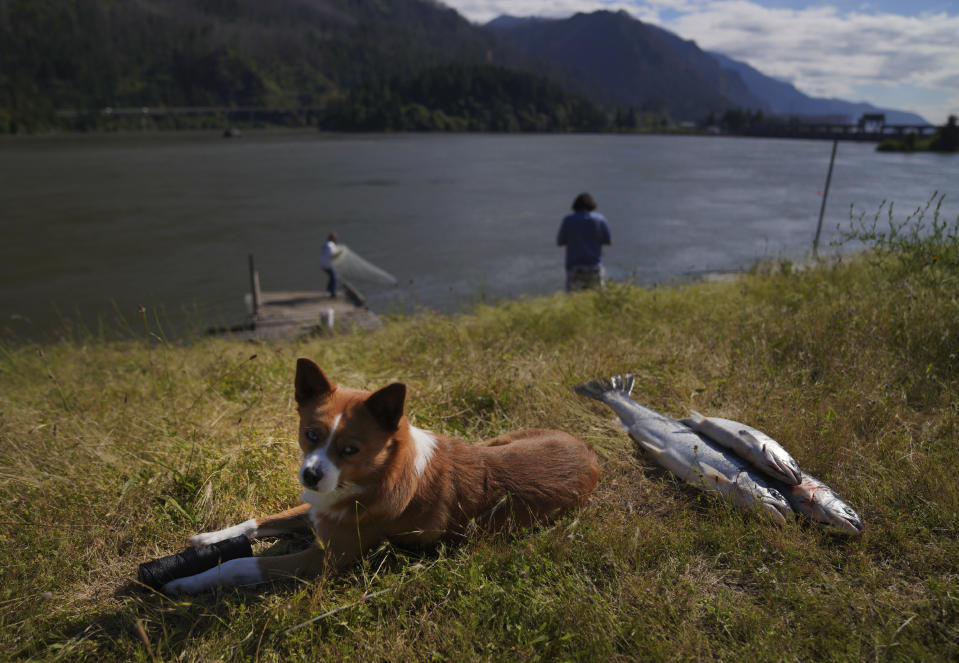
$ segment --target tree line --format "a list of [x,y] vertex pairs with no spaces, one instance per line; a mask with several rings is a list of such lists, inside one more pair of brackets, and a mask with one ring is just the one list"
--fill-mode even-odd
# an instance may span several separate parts
[[900,139],[890,139],[882,141],[877,147],[878,151],[897,152],[930,151],[947,153],[954,152],[959,152],[959,128],[956,115],[950,115],[945,125],[939,128],[935,134],[929,139],[922,139],[917,134],[911,133]]
[[[323,108],[321,113],[258,115],[256,121],[273,124],[310,122],[332,130],[554,131],[636,131],[669,124],[667,114],[653,111],[618,110],[613,118],[593,101],[570,93],[558,83],[510,64],[517,58],[493,36],[475,28],[450,9],[416,0],[338,0],[329,4],[251,0],[124,0],[0,0],[0,133],[34,133],[53,129],[102,130],[117,128],[209,128],[230,119],[187,115],[126,117],[101,113],[104,108],[210,107]],[[79,110],[77,117],[64,117],[57,111]]]
[[609,119],[605,111],[583,98],[569,93],[558,85],[544,78],[495,66],[454,64],[432,68],[409,79],[394,79],[384,84],[362,86],[331,102],[321,117],[322,129],[351,131],[479,131],[502,132],[600,132],[609,129]]

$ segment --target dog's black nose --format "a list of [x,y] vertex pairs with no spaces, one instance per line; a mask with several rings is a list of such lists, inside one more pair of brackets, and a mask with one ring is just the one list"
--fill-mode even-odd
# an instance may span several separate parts
[[315,488],[323,477],[323,473],[322,470],[312,467],[305,467],[302,473],[303,482],[306,488]]

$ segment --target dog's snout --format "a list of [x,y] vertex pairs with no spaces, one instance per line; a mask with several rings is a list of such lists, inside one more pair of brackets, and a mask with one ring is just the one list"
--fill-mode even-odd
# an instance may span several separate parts
[[308,488],[314,489],[323,477],[323,473],[321,469],[310,466],[303,468],[302,475],[304,485]]

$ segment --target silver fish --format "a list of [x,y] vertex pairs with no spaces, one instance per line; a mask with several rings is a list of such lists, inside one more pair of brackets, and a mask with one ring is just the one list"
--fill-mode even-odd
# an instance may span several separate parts
[[717,417],[706,417],[692,410],[692,417],[680,421],[715,442],[729,449],[764,473],[789,485],[799,485],[801,472],[798,464],[788,452],[775,440],[763,432],[739,422]]
[[818,523],[834,528],[845,534],[858,535],[864,530],[864,524],[859,515],[826,484],[802,471],[800,484],[792,486],[781,484],[779,488],[795,511],[807,516]]
[[745,462],[680,422],[648,408],[631,399],[630,395],[634,382],[634,376],[627,375],[591,381],[573,387],[576,393],[601,401],[614,410],[631,437],[655,462],[698,489],[718,494],[735,505],[748,510],[756,510],[778,523],[783,524],[794,515],[785,497],[768,483]]
[[[720,418],[707,418],[694,411],[693,417],[681,421],[710,439],[731,449],[771,476],[775,474],[773,466],[780,470],[789,470],[797,479],[787,481],[780,477],[773,484],[786,498],[795,512],[803,514],[818,523],[850,535],[859,535],[865,527],[859,515],[825,483],[800,470],[794,459],[774,440],[762,432],[739,422]],[[764,459],[757,462],[757,457]]]

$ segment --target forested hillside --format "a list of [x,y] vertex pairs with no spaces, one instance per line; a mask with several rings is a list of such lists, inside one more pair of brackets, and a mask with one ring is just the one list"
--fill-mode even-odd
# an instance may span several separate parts
[[358,86],[381,87],[387,82],[412,77],[427,68],[444,62],[518,64],[524,59],[499,45],[499,40],[441,4],[420,0],[79,0],[0,0],[0,132],[41,130],[56,123],[55,110],[153,106],[254,106],[281,107],[322,105],[331,97]]
[[364,86],[353,91],[346,99],[332,101],[325,115],[326,127],[334,130],[395,131],[418,131],[422,130],[515,132],[556,131],[603,131],[609,127],[608,114],[582,97],[569,94],[562,87],[542,77],[488,65],[448,65],[430,69],[410,79],[398,79],[381,86]]
[[[330,108],[330,125],[340,128],[452,128],[573,130],[598,127],[599,107],[626,120],[614,124],[625,131],[667,119],[696,119],[733,107],[757,107],[761,104],[745,92],[737,76],[724,74],[717,64],[691,44],[621,13],[602,12],[534,25],[518,20],[513,30],[487,29],[471,24],[451,8],[430,0],[37,0],[0,0],[0,132],[30,132],[56,128],[100,129],[118,126],[100,109],[193,107]],[[449,100],[456,91],[484,91],[453,103]],[[430,88],[430,96],[439,106],[424,105],[423,86]],[[80,110],[78,118],[65,120],[62,111]],[[446,91],[436,89],[445,81],[453,86]],[[506,100],[507,89],[519,97]],[[542,77],[557,82],[546,87]],[[312,118],[328,119],[314,110]]]

